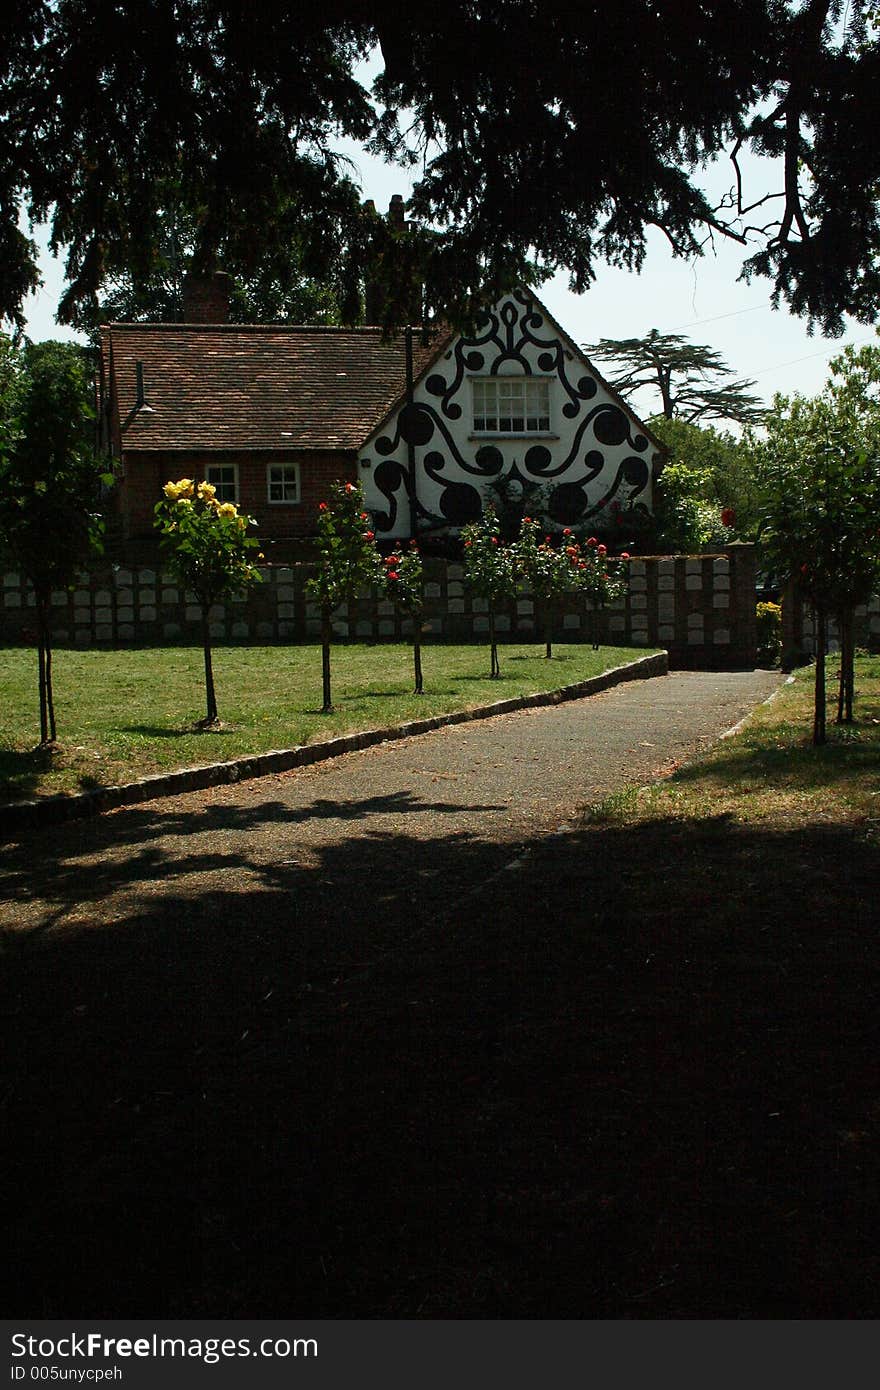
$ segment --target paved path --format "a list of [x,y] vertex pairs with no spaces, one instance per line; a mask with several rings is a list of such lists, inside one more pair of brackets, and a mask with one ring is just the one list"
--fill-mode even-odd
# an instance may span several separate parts
[[376,914],[406,913],[412,926],[414,905],[427,914],[455,915],[455,904],[534,839],[554,830],[585,804],[674,768],[697,754],[780,686],[779,673],[759,672],[682,672],[623,685],[588,699],[440,730],[271,777],[126,808],[88,822],[29,831],[0,857],[0,921],[5,926],[48,929],[109,926],[136,917],[192,911],[241,914],[244,893],[248,916],[273,921],[356,923]]

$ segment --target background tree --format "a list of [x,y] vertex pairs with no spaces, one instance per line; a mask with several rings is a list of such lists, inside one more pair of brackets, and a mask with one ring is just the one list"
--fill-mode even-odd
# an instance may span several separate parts
[[0,544],[29,580],[34,590],[38,654],[40,743],[55,742],[56,728],[52,673],[51,591],[71,585],[80,566],[100,549],[102,523],[99,513],[101,484],[113,481],[103,472],[93,447],[93,391],[86,357],[77,346],[53,341],[13,348],[8,339],[0,338]]
[[383,559],[385,570],[385,592],[398,611],[408,616],[412,622],[414,677],[414,694],[424,694],[421,658],[421,622],[424,606],[424,584],[423,565],[417,542],[412,539],[404,551],[391,553]]
[[[348,234],[345,223],[356,205],[356,194],[344,181],[340,188],[342,207],[328,204],[322,225],[302,221],[298,207],[277,208],[273,241],[256,260],[250,246],[237,245],[232,238],[221,236],[214,260],[229,276],[229,322],[341,323],[358,321],[362,312],[360,284],[348,257],[328,265],[324,249],[327,241],[343,242]],[[102,322],[181,322],[185,316],[185,280],[196,268],[199,230],[198,212],[186,207],[179,180],[169,187],[157,211],[157,242],[149,264],[141,270],[127,263],[123,245],[108,248],[100,291],[70,305],[69,321],[95,338]]]
[[880,538],[876,519],[880,513],[880,431],[850,404],[827,392],[815,398],[777,396],[767,423],[767,438],[757,447],[763,500],[762,546],[769,564],[785,582],[793,582],[814,610],[816,632],[816,669],[813,732],[814,745],[826,741],[825,658],[829,615],[837,615],[843,635],[841,657],[843,704],[852,714],[852,640],[852,614],[857,603],[864,602],[880,579]]
[[655,546],[670,553],[697,553],[714,548],[723,548],[735,539],[753,540],[759,524],[760,510],[751,431],[736,439],[732,434],[660,416],[649,421],[652,430],[669,451],[655,491]]
[[306,592],[320,604],[321,616],[323,713],[332,712],[331,669],[332,619],[333,612],[344,603],[353,601],[360,593],[371,587],[384,588],[385,570],[376,545],[368,514],[365,510],[361,485],[349,483],[334,484],[330,491],[330,501],[319,503],[317,538],[319,559],[317,574],[306,582]]
[[218,711],[214,684],[210,611],[213,605],[237,596],[262,579],[250,553],[258,547],[256,539],[246,534],[248,524],[254,524],[253,519],[239,514],[235,503],[218,503],[213,485],[185,478],[165,485],[163,497],[156,506],[155,513],[163,559],[185,588],[195,594],[200,610],[206,697],[206,714],[199,727],[208,728],[218,723]]
[[[327,230],[320,252],[327,269],[344,262],[355,279],[369,265],[384,267],[391,316],[405,313],[415,286],[424,284],[430,306],[466,315],[514,281],[566,268],[577,291],[588,288],[600,259],[637,271],[645,260],[647,228],[660,227],[677,256],[699,256],[716,236],[731,237],[751,251],[746,273],[770,277],[775,297],[828,332],[841,332],[843,313],[871,322],[880,307],[880,153],[873,101],[880,63],[872,0],[814,0],[730,0],[670,7],[637,0],[573,10],[566,0],[545,0],[539,15],[527,0],[492,7],[463,0],[401,12],[399,4],[338,0],[319,8],[256,0],[246,8],[209,0],[145,6],[136,0],[20,0],[0,21],[0,312],[21,322],[23,295],[35,282],[36,246],[18,227],[22,202],[30,219],[51,222],[53,244],[66,254],[68,286],[61,313],[68,322],[122,263],[145,282],[161,241],[165,190],[176,184],[195,224],[194,269],[210,269],[223,256],[261,266],[295,212],[300,229]],[[362,213],[337,146],[341,135],[419,170],[411,204],[413,224],[399,244],[395,275],[386,256],[392,237]],[[700,171],[719,154],[730,157],[730,191],[714,206],[699,186]],[[747,149],[763,155],[774,171],[771,182],[748,188],[740,155]],[[361,61],[375,51],[383,64],[371,95],[363,86]],[[338,226],[326,217],[334,203],[346,213]]]
[[583,346],[589,357],[609,368],[607,378],[614,389],[627,399],[646,387],[657,391],[660,405],[659,417],[669,421],[678,420],[691,425],[717,420],[731,421],[743,425],[760,424],[766,411],[763,401],[750,390],[756,383],[749,379],[727,380],[735,375],[717,351],[706,345],[695,344],[679,334],[662,334],[652,328],[645,338],[613,339],[603,338],[598,343]]
[[502,543],[494,510],[487,506],[479,521],[465,526],[461,532],[466,580],[472,592],[487,601],[490,650],[490,679],[501,678],[497,647],[496,614],[498,604],[505,599],[514,598],[516,591],[517,581],[512,549]]

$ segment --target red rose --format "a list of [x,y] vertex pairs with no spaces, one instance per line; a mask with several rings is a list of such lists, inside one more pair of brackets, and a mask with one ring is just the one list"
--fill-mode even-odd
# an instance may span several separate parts
[[597,538],[595,536],[588,538],[587,543],[588,546],[593,547],[597,546],[598,544]]
[[375,539],[374,532],[368,530],[365,534],[365,540],[371,541]]
[[734,527],[736,520],[735,508],[727,507],[722,510],[721,515],[721,521],[723,526],[728,527]]
[[345,483],[345,489],[346,493],[350,493],[354,491],[354,485],[350,483]]
[[563,529],[563,536],[568,536],[572,534],[572,530],[569,526]]
[[327,511],[327,503],[323,501],[319,503],[319,510],[323,511]]
[[607,547],[603,544],[599,544],[597,548],[598,550],[598,554],[603,557],[607,554]]
[[622,552],[620,556],[620,560],[628,560],[631,558],[629,552]]
[[389,581],[395,581],[399,580],[399,574],[393,570],[388,573],[387,577]]

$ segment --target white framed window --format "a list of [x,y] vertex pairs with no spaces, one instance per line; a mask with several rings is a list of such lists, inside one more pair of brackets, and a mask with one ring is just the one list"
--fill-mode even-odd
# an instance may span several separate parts
[[239,500],[238,485],[238,466],[234,464],[216,464],[205,467],[205,480],[216,488],[216,497],[219,502],[229,502],[237,504]]
[[524,376],[497,376],[493,377],[472,378],[473,402],[473,433],[510,434],[550,432],[550,382],[548,378]]
[[267,499],[270,504],[295,504],[300,502],[299,464],[292,462],[267,464]]

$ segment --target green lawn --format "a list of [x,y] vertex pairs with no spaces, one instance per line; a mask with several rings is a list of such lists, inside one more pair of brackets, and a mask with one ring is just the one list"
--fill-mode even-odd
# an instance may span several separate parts
[[321,714],[321,659],[319,646],[218,648],[214,663],[221,728],[205,732],[194,727],[204,712],[202,652],[199,647],[125,650],[57,651],[53,665],[58,742],[52,750],[35,749],[39,731],[35,654],[29,649],[5,649],[0,656],[0,707],[4,715],[0,741],[0,798],[70,792],[125,781],[144,775],[308,743],[327,737],[389,725],[573,684],[647,654],[645,649],[602,647],[598,652],[585,645],[558,646],[549,662],[539,645],[513,645],[500,648],[501,680],[488,679],[489,657],[487,646],[433,646],[423,649],[425,695],[412,695],[412,649],[404,645],[343,645],[333,649],[333,714]]

